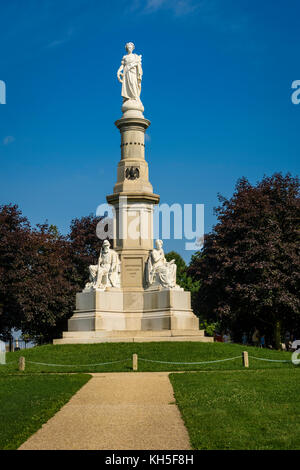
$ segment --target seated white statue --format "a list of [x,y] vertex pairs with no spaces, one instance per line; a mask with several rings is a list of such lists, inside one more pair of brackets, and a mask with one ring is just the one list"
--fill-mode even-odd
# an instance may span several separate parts
[[110,248],[110,244],[108,240],[104,240],[100,253],[97,265],[89,265],[89,271],[90,275],[89,278],[89,282],[85,286],[84,291],[87,291],[95,289],[104,290],[108,287],[120,287],[120,263],[119,258],[117,252]]
[[149,287],[180,288],[176,283],[176,275],[177,267],[174,259],[168,262],[165,257],[164,252],[162,248],[163,242],[162,240],[156,240],[155,244],[156,248],[152,250],[147,261],[146,268],[146,281]]

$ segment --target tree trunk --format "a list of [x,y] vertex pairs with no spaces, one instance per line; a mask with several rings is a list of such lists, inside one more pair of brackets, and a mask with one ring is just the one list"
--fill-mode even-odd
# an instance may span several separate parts
[[279,350],[280,348],[281,350],[281,324],[280,320],[276,320],[274,330],[274,338],[275,348]]

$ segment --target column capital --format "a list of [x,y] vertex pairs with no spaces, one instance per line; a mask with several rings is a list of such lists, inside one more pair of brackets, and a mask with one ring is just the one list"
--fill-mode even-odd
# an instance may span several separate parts
[[121,132],[131,129],[129,130],[134,130],[134,128],[138,128],[140,131],[141,127],[144,131],[150,126],[151,122],[147,119],[143,118],[122,118],[114,122],[116,126]]

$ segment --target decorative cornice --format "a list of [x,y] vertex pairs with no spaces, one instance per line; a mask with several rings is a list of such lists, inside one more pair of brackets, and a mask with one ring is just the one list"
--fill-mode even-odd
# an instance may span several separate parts
[[119,198],[122,197],[126,197],[129,203],[137,202],[148,202],[154,204],[158,204],[160,200],[160,196],[156,194],[152,193],[140,192],[122,192],[118,193],[106,196],[107,202],[110,204],[115,205],[119,203]]
[[121,131],[128,129],[131,129],[135,127],[138,129],[142,128],[141,127],[145,130],[150,126],[151,122],[148,120],[144,118],[121,118],[115,122],[116,127]]

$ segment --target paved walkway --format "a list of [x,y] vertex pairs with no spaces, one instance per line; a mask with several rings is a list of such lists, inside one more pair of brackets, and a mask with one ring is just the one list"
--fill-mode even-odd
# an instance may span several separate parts
[[189,437],[177,407],[174,403],[173,390],[168,377],[168,373],[161,372],[157,373],[93,373],[91,380],[74,395],[69,402],[21,446],[21,450],[58,450],[62,449],[95,450],[120,450],[124,449],[133,450],[150,450],[154,449],[163,450],[183,450],[190,449]]

